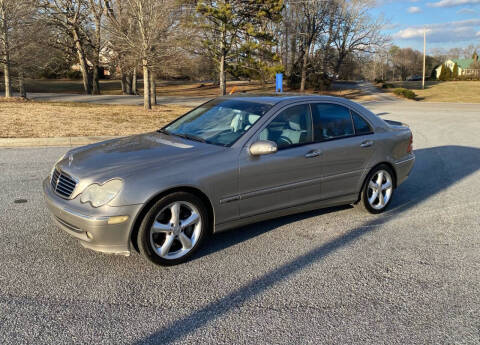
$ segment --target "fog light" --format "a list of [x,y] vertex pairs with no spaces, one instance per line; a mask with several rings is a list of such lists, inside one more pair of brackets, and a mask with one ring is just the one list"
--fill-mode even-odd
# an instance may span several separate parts
[[86,234],[87,238],[92,239],[93,239],[93,235],[89,232],[86,232]]
[[129,216],[114,216],[116,217],[111,217],[109,218],[107,223],[111,225],[113,224],[117,224],[125,222],[127,219],[128,221]]

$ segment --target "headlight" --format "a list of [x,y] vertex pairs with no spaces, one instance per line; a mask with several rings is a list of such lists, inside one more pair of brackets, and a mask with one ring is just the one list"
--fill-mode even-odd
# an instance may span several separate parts
[[93,207],[99,207],[106,204],[115,198],[120,191],[123,185],[122,181],[118,179],[113,179],[101,185],[95,183],[90,185],[82,192],[80,200],[83,204],[84,203],[90,202]]

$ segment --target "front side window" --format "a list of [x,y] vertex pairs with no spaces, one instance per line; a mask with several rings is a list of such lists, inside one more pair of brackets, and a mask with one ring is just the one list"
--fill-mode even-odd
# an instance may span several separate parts
[[313,135],[310,108],[308,104],[299,105],[293,106],[283,111],[274,118],[265,129],[262,130],[260,134],[260,140],[269,140],[276,143],[279,149],[287,148],[292,146],[309,143],[313,141]]
[[326,140],[354,135],[354,130],[352,120],[349,109],[337,104],[321,103],[313,103],[312,107],[314,123],[315,139],[318,140]]
[[224,146],[230,146],[255,124],[272,106],[268,104],[232,99],[234,100],[214,100],[198,107],[172,123],[163,128],[161,131],[167,134],[178,136],[193,140],[201,141],[212,144]]

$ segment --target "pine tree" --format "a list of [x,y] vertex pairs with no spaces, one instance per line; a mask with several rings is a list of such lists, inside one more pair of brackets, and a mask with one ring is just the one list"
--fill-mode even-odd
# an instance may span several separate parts
[[274,60],[274,55],[269,48],[273,45],[273,35],[266,30],[268,22],[276,22],[280,20],[283,7],[283,0],[267,0],[263,1],[251,0],[246,1],[234,0],[203,0],[198,2],[197,7],[199,25],[205,33],[205,38],[203,42],[203,46],[207,53],[217,65],[220,83],[220,91],[221,95],[226,95],[226,72],[228,71],[234,74],[247,74],[251,71],[268,70],[269,66],[259,62],[264,59]]
[[452,75],[452,79],[457,79],[459,74],[458,66],[455,62],[453,69]]
[[447,70],[449,70],[447,66],[445,65],[447,64],[442,64],[441,67],[441,71],[438,79],[442,81],[446,81],[447,79]]

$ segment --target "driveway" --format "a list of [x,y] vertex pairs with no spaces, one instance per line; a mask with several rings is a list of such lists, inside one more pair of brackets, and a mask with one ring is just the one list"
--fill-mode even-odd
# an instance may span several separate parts
[[0,344],[364,344],[480,344],[480,200],[480,111],[478,106],[459,104],[424,104],[412,102],[378,103],[368,106],[385,118],[409,123],[413,131],[417,163],[409,179],[397,189],[388,212],[378,216],[367,215],[347,206],[315,211],[256,224],[213,236],[193,260],[183,265],[165,268],[153,266],[136,254],[128,258],[98,254],[84,249],[74,240],[53,226],[42,199],[41,182],[65,148],[0,149]]
[[370,82],[365,81],[361,82],[346,82],[338,81],[340,82],[335,82],[333,87],[339,89],[352,89],[362,91],[363,94],[370,95],[373,101],[388,102],[397,101],[401,101],[401,99],[391,94],[384,92],[380,89],[375,86]]

